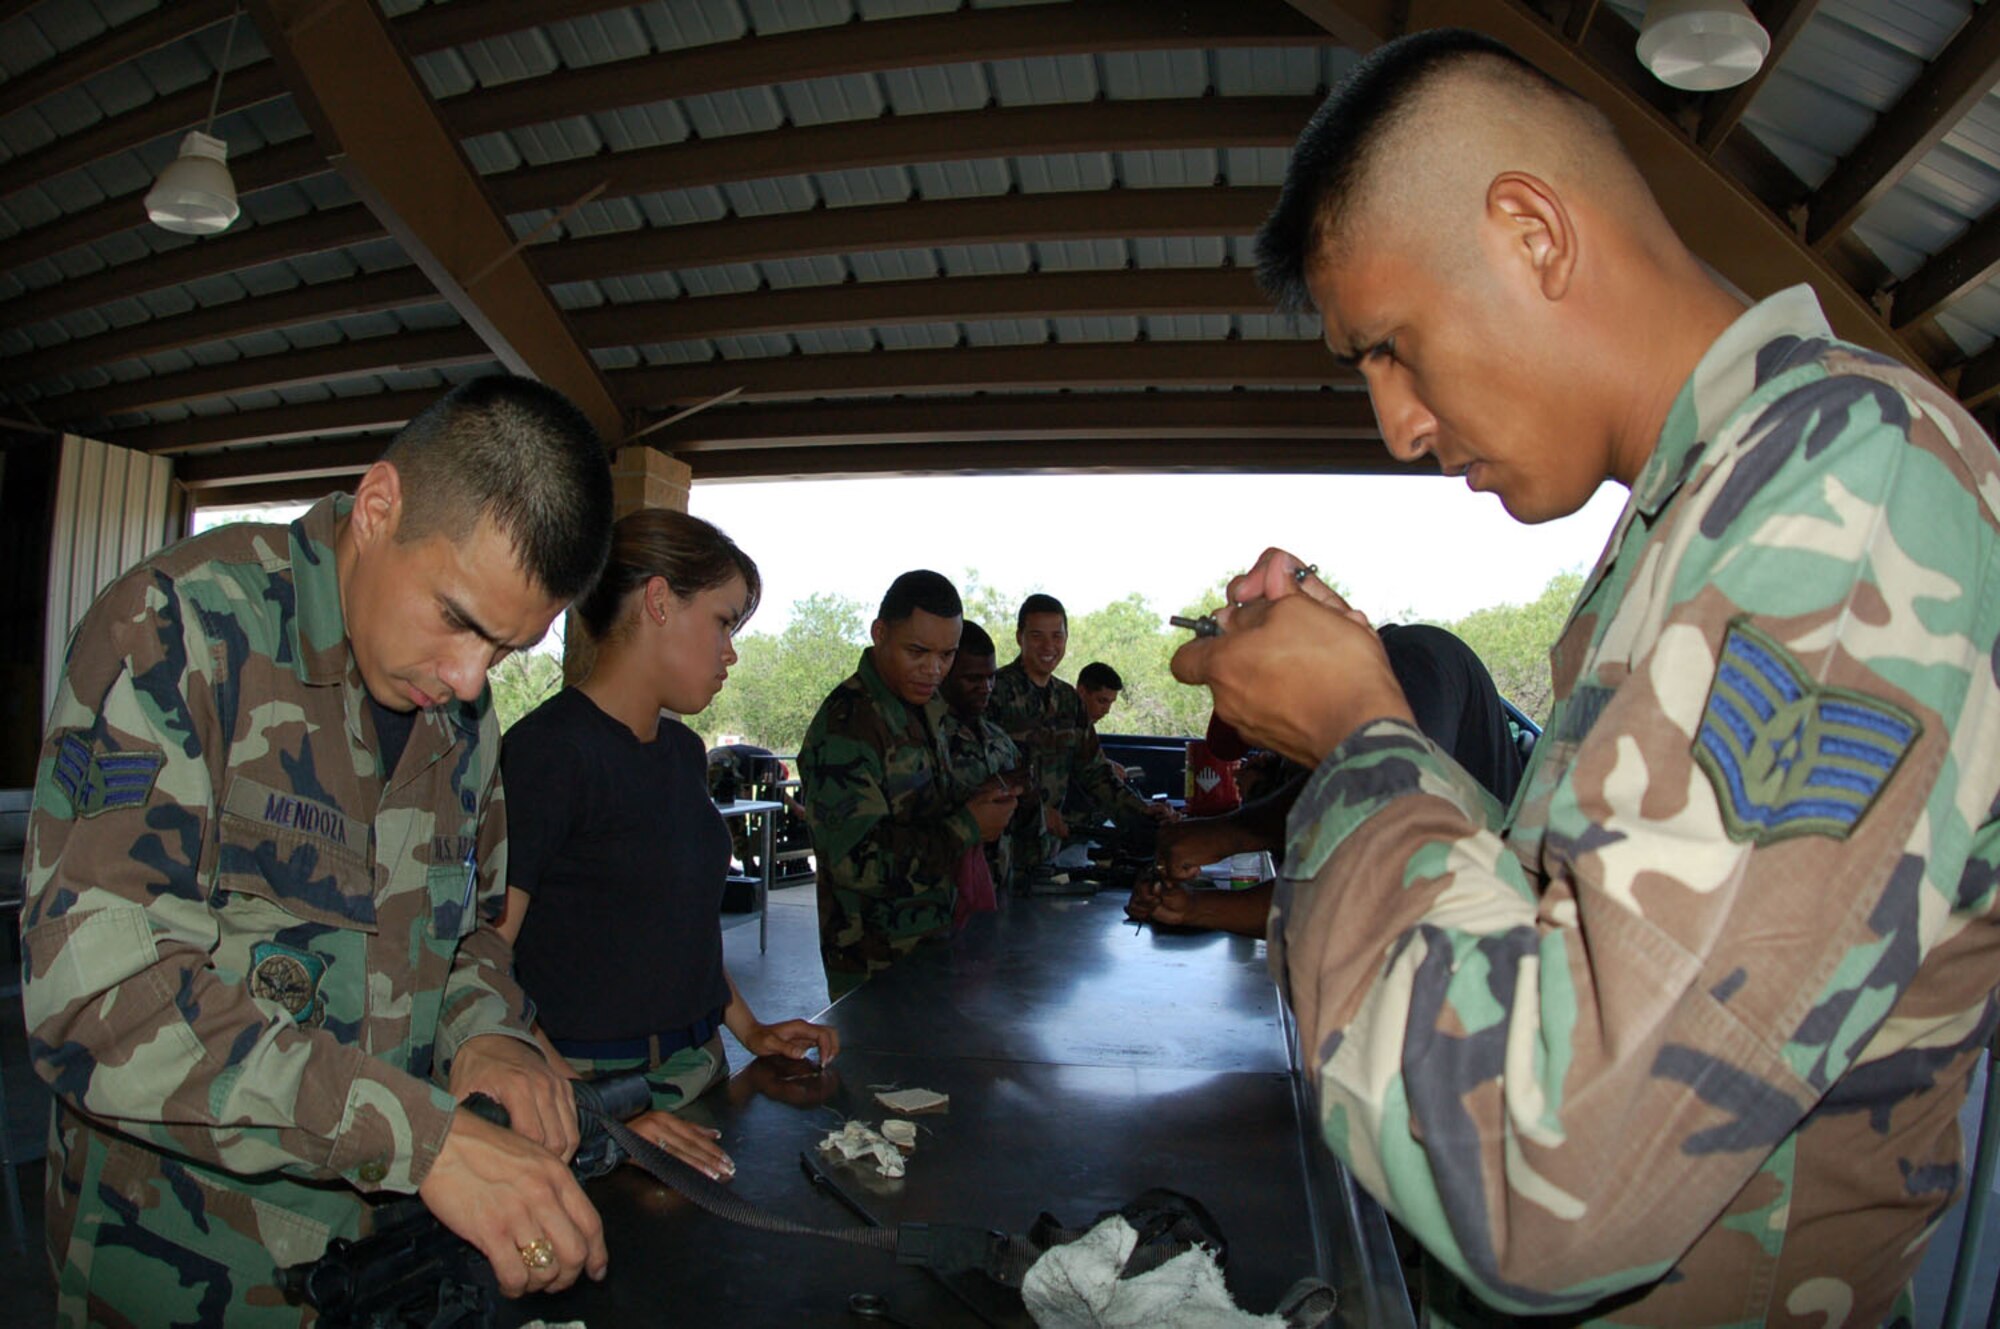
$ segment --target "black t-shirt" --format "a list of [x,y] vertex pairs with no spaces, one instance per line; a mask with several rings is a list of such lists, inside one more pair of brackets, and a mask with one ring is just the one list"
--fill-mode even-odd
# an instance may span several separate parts
[[595,1040],[632,1038],[691,1025],[729,1002],[718,919],[730,851],[729,834],[708,796],[702,743],[686,726],[662,718],[655,741],[646,744],[573,687],[559,693],[509,729],[501,752],[508,833],[508,883],[534,897],[515,948],[518,979],[537,1006],[543,1027],[555,1038]]
[[1378,632],[1419,728],[1504,805],[1510,804],[1523,772],[1522,759],[1492,677],[1473,650],[1452,633],[1427,624],[1385,625]]
[[397,712],[384,707],[370,695],[366,700],[366,706],[377,740],[382,777],[385,781],[394,775],[413,729],[417,711]]

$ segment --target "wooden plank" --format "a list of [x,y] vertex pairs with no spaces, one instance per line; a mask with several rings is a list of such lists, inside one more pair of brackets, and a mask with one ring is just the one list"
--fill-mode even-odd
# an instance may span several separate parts
[[1171,6],[1154,0],[1080,0],[1066,5],[975,9],[801,29],[570,69],[468,92],[442,103],[442,113],[456,131],[467,137],[599,112],[769,84],[777,77],[799,81],[965,62],[1114,52],[1310,44],[1325,34],[1285,6],[1246,5],[1237,0],[1184,0]]
[[80,421],[225,395],[264,391],[345,378],[415,369],[479,363],[493,358],[490,350],[476,335],[462,327],[361,339],[308,350],[295,350],[245,358],[224,364],[147,377],[38,400],[34,404],[37,413],[56,421]]
[[593,359],[577,341],[562,312],[519,252],[514,236],[492,200],[374,4],[323,5],[317,0],[250,0],[252,13],[322,147],[356,194],[497,359],[511,371],[536,378],[568,395],[610,445],[624,436],[624,418]]
[[903,202],[777,214],[644,229],[535,246],[527,252],[539,275],[551,284],[595,280],[645,273],[886,249],[1087,239],[1235,236],[1252,234],[1277,202],[1276,188],[1218,186],[1168,190],[1132,189]]
[[417,269],[405,268],[303,286],[281,293],[227,302],[79,338],[29,354],[0,359],[0,381],[21,382],[147,356],[208,342],[304,323],[391,308],[438,302],[440,298]]
[[602,184],[608,197],[684,189],[736,181],[929,162],[1093,152],[1242,147],[1290,147],[1318,100],[1298,97],[1227,97],[1062,104],[878,118],[697,140],[522,169],[486,178],[494,198],[508,214],[563,206]]
[[671,405],[692,405],[739,387],[744,401],[797,397],[837,397],[905,392],[1081,387],[1218,386],[1312,386],[1359,383],[1359,374],[1340,365],[1318,341],[1251,341],[1243,340],[1048,344],[1032,346],[786,356],[623,370],[610,375],[614,389],[629,407],[657,409]]
[[916,323],[1095,315],[1118,316],[1189,313],[1269,313],[1270,304],[1247,269],[1134,269],[1103,272],[1036,273],[859,283],[627,303],[573,311],[570,318],[585,344],[595,348],[810,330]]

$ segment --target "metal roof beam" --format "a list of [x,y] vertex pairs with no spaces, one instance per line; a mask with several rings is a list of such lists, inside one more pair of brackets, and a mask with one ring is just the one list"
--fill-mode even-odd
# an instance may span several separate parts
[[446,127],[375,4],[326,5],[316,0],[251,0],[251,9],[318,141],[356,193],[502,364],[567,393],[610,445],[624,437],[624,418],[594,361],[575,338],[561,311],[520,254],[513,232],[496,210],[456,138]]
[[676,50],[573,69],[468,92],[441,103],[441,112],[456,131],[467,137],[593,113],[770,84],[780,77],[789,82],[962,62],[1128,51],[1309,44],[1326,35],[1286,7],[1246,5],[1237,0],[1188,0],[1169,5],[1153,0],[1078,0],[1067,5],[963,10],[898,19],[862,20]]
[[696,404],[739,388],[744,401],[794,397],[880,395],[901,392],[1123,386],[1312,386],[1361,382],[1358,373],[1339,364],[1319,341],[1163,341],[1103,342],[769,357],[623,370],[610,375],[615,392],[630,406],[649,408]]
[[1251,271],[1235,269],[1132,269],[931,278],[910,281],[860,282],[738,294],[642,301],[574,311],[570,318],[587,346],[602,347],[654,344],[769,333],[925,322],[956,322],[1072,316],[1131,316],[1191,313],[1269,313],[1271,306]]
[[1769,36],[1770,48],[1758,71],[1748,80],[1734,88],[1710,94],[1703,100],[1696,137],[1703,151],[1713,154],[1735,128],[1766,81],[1781,62],[1790,45],[1803,30],[1818,7],[1820,0],[1763,0],[1755,6],[1759,20]]
[[532,247],[527,253],[538,274],[551,283],[603,280],[625,275],[878,250],[957,245],[1025,243],[1071,239],[1122,239],[1251,235],[1276,204],[1277,188],[1219,186],[1168,190],[1128,189],[914,201],[796,212],[649,228]]
[[1856,148],[1841,160],[1810,200],[1806,236],[1808,244],[1821,250],[1844,233],[1894,186],[1989,92],[2000,75],[2000,5],[1980,5],[1936,60],[1929,65],[1890,110],[1882,114]]
[[492,352],[474,333],[462,327],[358,339],[318,348],[279,352],[173,373],[161,374],[40,399],[30,403],[37,414],[51,420],[80,421],[234,394],[267,391],[344,378],[483,362],[492,359]]
[[391,308],[437,303],[441,299],[420,272],[413,268],[402,268],[298,287],[292,290],[201,307],[187,313],[163,317],[68,341],[39,351],[0,360],[0,382],[22,382],[60,374],[313,321],[333,319]]
[[506,213],[561,207],[601,187],[608,198],[765,178],[930,162],[1109,151],[1291,146],[1318,100],[1299,97],[1211,97],[1207,98],[1090,102],[876,118],[737,135],[583,158],[486,177],[488,186]]

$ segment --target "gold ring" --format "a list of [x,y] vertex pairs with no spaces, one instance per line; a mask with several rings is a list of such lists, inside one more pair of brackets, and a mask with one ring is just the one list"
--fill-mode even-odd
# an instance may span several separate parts
[[557,1262],[552,1242],[545,1238],[537,1238],[517,1246],[524,1264],[529,1270],[540,1271],[552,1267]]

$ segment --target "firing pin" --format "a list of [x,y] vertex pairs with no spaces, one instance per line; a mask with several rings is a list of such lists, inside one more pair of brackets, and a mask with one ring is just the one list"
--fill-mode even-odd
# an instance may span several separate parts
[[1192,630],[1197,638],[1221,636],[1223,628],[1213,615],[1203,615],[1197,618],[1176,615],[1169,618],[1170,626]]

